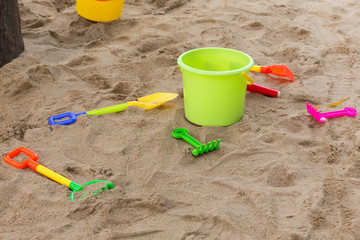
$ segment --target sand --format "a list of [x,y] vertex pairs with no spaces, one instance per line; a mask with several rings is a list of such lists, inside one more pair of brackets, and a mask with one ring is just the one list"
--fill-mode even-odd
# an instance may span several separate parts
[[[107,23],[94,23],[77,16],[74,0],[19,0],[24,41],[26,50],[19,57],[0,69],[0,147],[1,159],[9,152],[21,146],[31,149],[39,155],[38,162],[78,183],[99,179],[114,182],[115,188],[98,196],[71,203],[69,189],[29,169],[16,169],[1,161],[0,176],[0,239],[261,239],[360,239],[360,208],[360,135],[358,118],[345,117],[330,119],[324,123],[319,123],[307,113],[305,101],[321,106],[349,97],[348,101],[336,107],[320,107],[321,112],[357,107],[359,101],[360,83],[356,81],[360,67],[359,36],[360,10],[356,0],[281,1],[197,0],[126,0],[120,20]],[[178,56],[187,50],[208,46],[232,48],[248,53],[258,65],[286,64],[295,74],[296,82],[284,81],[259,73],[250,73],[257,83],[280,90],[281,98],[271,98],[253,93],[247,93],[243,120],[227,127],[199,127],[188,122],[184,116],[181,74],[176,62]],[[131,101],[154,92],[169,92],[180,93],[178,98],[148,112],[133,106],[120,113],[97,116],[80,116],[75,124],[64,126],[50,126],[47,121],[50,116],[70,111],[75,113]],[[172,129],[186,127],[193,137],[203,142],[221,138],[220,149],[199,157],[192,156],[190,145],[171,136]]]

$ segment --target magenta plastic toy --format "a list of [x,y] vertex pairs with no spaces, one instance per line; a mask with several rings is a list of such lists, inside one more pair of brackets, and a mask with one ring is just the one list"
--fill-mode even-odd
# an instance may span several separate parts
[[307,108],[308,113],[314,117],[317,121],[321,123],[326,121],[327,118],[332,118],[344,116],[355,117],[357,114],[357,110],[353,108],[349,107],[344,108],[344,110],[336,111],[321,113],[314,107],[310,104],[311,103],[306,102]]

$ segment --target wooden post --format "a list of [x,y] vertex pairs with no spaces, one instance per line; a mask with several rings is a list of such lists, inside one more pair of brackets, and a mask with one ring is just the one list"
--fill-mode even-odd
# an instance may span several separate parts
[[0,67],[1,67],[20,55],[20,54],[24,49],[24,43],[22,38],[21,29],[21,24],[19,11],[18,4],[18,0],[0,0]]

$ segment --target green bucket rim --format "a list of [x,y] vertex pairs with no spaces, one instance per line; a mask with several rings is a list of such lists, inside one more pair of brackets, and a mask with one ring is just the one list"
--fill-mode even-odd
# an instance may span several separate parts
[[[214,76],[222,76],[238,74],[240,73],[249,71],[254,65],[254,62],[251,56],[241,51],[236,50],[227,48],[207,47],[205,48],[199,48],[188,51],[184,53],[179,56],[177,62],[178,64],[181,68],[191,72],[203,75]],[[210,71],[193,68],[185,64],[182,60],[183,56],[194,51],[204,50],[208,50],[209,49],[221,49],[227,51],[237,52],[242,54],[249,58],[250,60],[249,64],[239,69],[237,69],[229,71]]]

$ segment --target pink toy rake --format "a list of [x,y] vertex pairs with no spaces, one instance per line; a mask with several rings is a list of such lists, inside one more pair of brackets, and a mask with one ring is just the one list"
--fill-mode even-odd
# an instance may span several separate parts
[[321,123],[326,121],[327,118],[331,118],[345,116],[355,117],[357,113],[357,110],[353,108],[349,107],[344,108],[344,110],[336,111],[321,113],[314,107],[310,104],[311,103],[306,102],[307,108],[308,113],[314,117],[317,121]]

